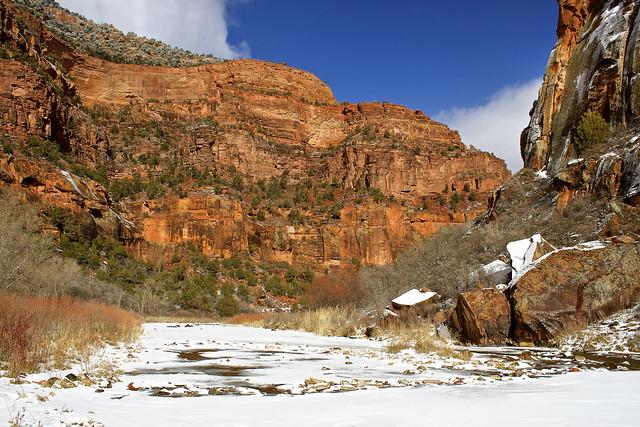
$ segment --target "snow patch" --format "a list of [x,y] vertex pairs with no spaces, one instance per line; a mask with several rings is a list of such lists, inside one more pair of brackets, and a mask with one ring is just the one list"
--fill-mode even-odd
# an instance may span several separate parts
[[575,246],[575,247],[563,249],[563,250],[567,250],[576,249],[583,251],[589,251],[593,250],[602,249],[606,247],[605,243],[601,241],[590,241],[592,242],[587,242],[581,243]]
[[[8,425],[12,419],[20,419],[19,425],[151,426],[170,425],[206,426],[210,425],[329,426],[362,425],[385,426],[391,425],[412,426],[428,419],[429,425],[520,426],[561,425],[597,426],[606,425],[637,426],[637,398],[640,393],[640,373],[596,370],[557,375],[558,357],[553,366],[531,369],[531,362],[515,357],[499,358],[489,355],[497,351],[507,356],[512,349],[492,348],[471,350],[489,352],[486,356],[474,357],[469,361],[439,358],[406,350],[394,355],[385,351],[385,341],[320,337],[296,331],[276,332],[262,329],[204,324],[187,325],[146,324],[138,351],[122,347],[113,356],[123,374],[111,387],[99,384],[68,389],[42,387],[32,381],[56,376],[61,379],[67,372],[25,377],[23,384],[11,384],[9,378],[0,378],[0,425]],[[269,396],[246,387],[237,396],[219,397],[215,391],[233,387],[242,388],[243,384],[290,391],[290,395]],[[238,377],[208,374],[207,370],[227,368],[243,374]],[[517,375],[518,370],[543,376],[539,380]],[[159,395],[150,390],[134,390],[142,386],[153,387]],[[527,350],[537,356],[543,353],[533,348]],[[330,383],[334,384],[325,393],[320,391]],[[428,413],[422,410],[428,401]],[[596,399],[598,404],[584,404]]]
[[510,254],[512,270],[512,277],[514,279],[521,275],[527,267],[532,264],[537,247],[537,245],[543,241],[542,237],[539,233],[530,238],[512,242],[507,245],[507,250]]
[[547,172],[546,169],[542,169],[544,170],[537,171],[535,174],[536,178],[541,179],[548,179],[549,177]]
[[509,265],[505,262],[500,260],[496,260],[482,267],[485,273],[489,275],[503,271],[509,268]]
[[84,195],[80,189],[72,175],[68,172],[63,170],[60,170],[61,173],[73,187],[78,194],[83,197],[84,197]]
[[136,229],[136,227],[134,223],[124,218],[116,212],[113,210],[111,210],[111,213],[118,219],[120,223],[124,224],[127,229],[132,230]]
[[421,292],[421,290],[413,289],[392,300],[392,303],[397,305],[404,306],[413,306],[427,301],[431,299],[437,295],[437,293],[429,291],[425,292]]

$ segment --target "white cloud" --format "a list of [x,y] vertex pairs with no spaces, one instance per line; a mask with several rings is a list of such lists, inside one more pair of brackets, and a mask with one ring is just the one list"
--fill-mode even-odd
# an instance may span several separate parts
[[130,31],[199,53],[210,53],[216,56],[229,59],[249,56],[249,47],[246,42],[236,46],[228,44],[228,25],[225,13],[227,3],[234,0],[57,0],[63,7],[79,13],[96,22],[113,24],[124,32]]
[[522,131],[528,124],[530,111],[541,84],[541,78],[518,85],[505,87],[493,95],[486,104],[473,107],[456,108],[438,113],[436,119],[459,131],[465,143],[495,154],[506,161],[509,168],[514,172],[520,170],[523,165],[520,154],[520,135]]

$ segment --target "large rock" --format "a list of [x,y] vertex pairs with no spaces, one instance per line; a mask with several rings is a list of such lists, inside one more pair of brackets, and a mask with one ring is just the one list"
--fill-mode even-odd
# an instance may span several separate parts
[[523,275],[510,290],[510,296],[513,307],[513,317],[512,338],[519,342],[547,343],[565,331],[581,329],[629,306],[640,301],[640,244],[610,245],[600,249],[584,250],[576,249],[564,250],[551,254]]
[[508,339],[511,322],[510,307],[506,296],[501,292],[495,289],[479,289],[460,294],[455,308],[449,320],[450,325],[459,335],[461,341],[467,343],[481,345],[502,344]]

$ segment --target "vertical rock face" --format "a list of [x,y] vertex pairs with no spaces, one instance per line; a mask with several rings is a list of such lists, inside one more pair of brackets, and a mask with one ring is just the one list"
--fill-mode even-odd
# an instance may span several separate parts
[[521,143],[522,156],[526,166],[538,170],[546,167],[552,175],[564,167],[574,153],[570,139],[571,133],[583,113],[589,110],[597,111],[609,122],[622,125],[630,125],[637,121],[640,113],[640,33],[639,0],[559,0],[560,12],[558,27],[558,41],[550,57],[542,88],[533,109],[529,127],[523,133]]
[[[229,257],[242,251],[264,261],[281,261],[318,268],[343,264],[382,264],[391,262],[399,252],[442,227],[475,219],[485,208],[485,199],[511,175],[502,160],[463,144],[459,133],[415,110],[385,103],[339,104],[328,86],[312,74],[283,65],[253,60],[240,60],[183,68],[111,63],[75,50],[47,30],[35,17],[6,0],[0,0],[0,137],[9,136],[16,149],[15,157],[3,156],[5,182],[42,197],[47,203],[64,205],[92,216],[97,225],[114,210],[121,218],[121,227],[109,227],[110,233],[117,235],[142,259],[161,262],[189,244],[211,257]],[[138,191],[115,197],[105,191],[100,207],[86,208],[82,205],[92,198],[72,187],[63,193],[48,190],[60,180],[59,167],[84,172],[102,170],[101,182],[138,183]],[[35,137],[55,143],[65,157],[54,167],[43,162],[30,163],[27,141]],[[42,168],[35,181],[43,185],[20,186],[22,179],[9,169],[25,164]],[[166,187],[149,197],[147,182]],[[54,19],[66,19],[61,9]],[[269,194],[269,186],[284,183]]]

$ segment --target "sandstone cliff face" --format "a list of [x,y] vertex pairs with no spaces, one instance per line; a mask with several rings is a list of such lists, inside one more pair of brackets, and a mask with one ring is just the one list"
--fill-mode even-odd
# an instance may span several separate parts
[[[592,110],[598,112],[609,122],[617,126],[637,125],[640,109],[640,18],[638,14],[640,2],[636,0],[559,0],[560,14],[558,29],[558,41],[551,55],[540,94],[532,112],[531,123],[522,136],[521,147],[525,166],[539,170],[545,168],[553,175],[559,172],[576,153],[571,140],[572,132],[584,111]],[[626,193],[621,195],[629,197],[633,195]]]
[[117,64],[83,56],[65,59],[84,103],[90,106],[124,107],[134,102],[144,105],[150,116],[189,120],[211,118],[221,127],[214,131],[196,130],[186,154],[193,165],[229,165],[252,179],[266,179],[287,170],[293,178],[307,177],[311,168],[323,172],[326,179],[339,181],[346,188],[375,187],[394,197],[415,196],[442,191],[447,184],[461,190],[467,182],[475,189],[487,192],[509,177],[503,163],[490,155],[464,147],[458,133],[418,112],[400,106],[385,104],[340,105],[335,100],[329,88],[311,74],[282,65],[250,60],[233,61],[186,69],[174,69]]
[[[345,264],[382,264],[392,262],[397,253],[446,225],[464,223],[482,213],[487,195],[509,177],[504,161],[464,145],[458,133],[417,111],[391,104],[339,104],[326,84],[309,73],[283,65],[251,60],[230,61],[187,68],[173,68],[113,63],[79,53],[55,37],[27,13],[4,0],[0,2],[0,40],[9,53],[0,70],[0,131],[12,138],[20,151],[22,142],[34,136],[54,141],[66,156],[86,168],[104,168],[112,181],[140,179],[165,183],[189,170],[207,177],[200,182],[187,177],[160,196],[127,195],[119,204],[106,192],[99,208],[83,208],[88,199],[75,189],[59,203],[49,190],[60,173],[44,171],[37,191],[46,201],[66,206],[71,199],[98,224],[111,211],[120,218],[118,230],[110,229],[137,254],[148,261],[162,262],[190,243],[209,256],[224,257],[246,251],[259,260],[280,261],[317,268]],[[255,187],[286,176],[288,181],[278,202],[253,201]],[[304,206],[294,203],[292,192],[304,182],[312,182]],[[20,187],[22,178],[15,176],[6,182]],[[314,191],[332,193],[324,203]],[[233,180],[241,182],[234,191],[228,187]],[[305,221],[292,221],[295,212]]]
[[475,218],[471,213],[411,213],[408,208],[397,205],[386,206],[374,203],[369,203],[344,207],[339,213],[339,217],[320,224],[295,225],[276,220],[258,221],[250,216],[247,208],[241,203],[215,194],[210,190],[202,190],[191,193],[188,197],[126,203],[123,213],[136,227],[136,233],[128,244],[141,258],[151,262],[167,261],[187,244],[197,247],[207,256],[225,258],[247,251],[257,260],[279,262],[316,268],[356,264],[369,265],[390,264],[401,251],[407,249],[423,237],[433,234],[443,227],[461,225]]
[[81,231],[86,237],[94,237],[98,235],[109,236],[125,240],[131,238],[134,229],[133,224],[124,220],[114,209],[110,202],[108,193],[101,185],[91,180],[79,177],[67,171],[52,167],[41,161],[35,161],[11,155],[0,155],[0,185],[7,185],[20,189],[28,200],[36,200],[41,203],[44,209],[54,206],[62,208],[72,213],[80,225]]

